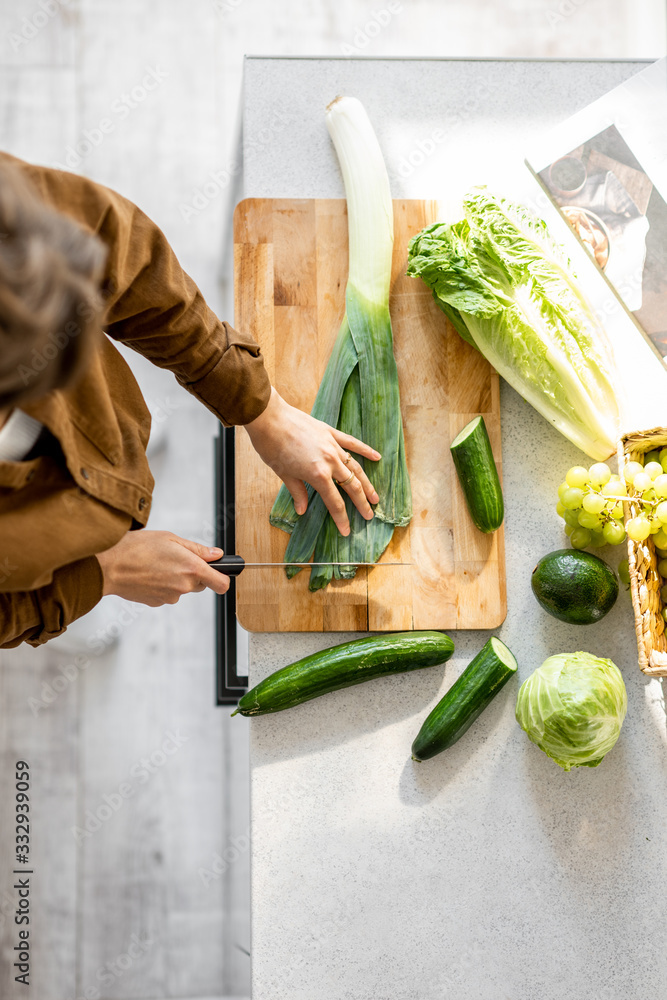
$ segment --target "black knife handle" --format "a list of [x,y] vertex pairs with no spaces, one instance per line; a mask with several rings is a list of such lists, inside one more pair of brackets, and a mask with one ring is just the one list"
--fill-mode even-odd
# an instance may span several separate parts
[[224,555],[222,559],[208,564],[212,568],[222,573],[231,577],[238,577],[245,567],[245,560],[241,556],[234,554],[229,555]]

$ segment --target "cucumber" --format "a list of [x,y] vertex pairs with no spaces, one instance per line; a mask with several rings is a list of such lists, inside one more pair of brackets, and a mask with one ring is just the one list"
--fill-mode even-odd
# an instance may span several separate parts
[[398,633],[363,638],[335,646],[308,656],[273,673],[241,697],[234,715],[252,716],[282,711],[329,692],[389,674],[403,672],[441,664],[450,658],[454,650],[454,642],[444,632],[424,631]]
[[506,645],[496,637],[491,637],[425,720],[412,746],[412,758],[417,761],[429,759],[456,743],[504,685],[517,671],[516,659]]
[[503,496],[497,469],[484,419],[481,415],[472,420],[457,436],[451,444],[450,449],[454,463],[467,505],[473,522],[480,531],[490,533],[498,529],[502,523],[504,515],[504,507]]

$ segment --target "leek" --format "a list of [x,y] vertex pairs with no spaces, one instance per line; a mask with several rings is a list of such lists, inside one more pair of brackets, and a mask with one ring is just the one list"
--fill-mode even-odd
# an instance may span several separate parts
[[[332,578],[350,578],[356,573],[356,562],[376,562],[390,541],[395,526],[407,526],[413,513],[407,466],[389,307],[393,235],[393,210],[388,177],[377,139],[362,104],[354,98],[339,97],[327,108],[326,123],[340,162],[348,204],[349,264],[345,314],[311,412],[313,416],[365,441],[383,456],[377,463],[360,459],[379,496],[372,520],[367,522],[344,493],[351,530],[349,536],[341,536],[319,495],[307,484],[309,499],[305,514],[298,516],[287,488],[282,485],[269,517],[272,524],[291,533],[284,561],[307,562],[314,553],[315,560],[349,563],[341,567],[313,567],[309,586],[313,590],[326,586]],[[300,568],[286,567],[287,576],[294,576]]]

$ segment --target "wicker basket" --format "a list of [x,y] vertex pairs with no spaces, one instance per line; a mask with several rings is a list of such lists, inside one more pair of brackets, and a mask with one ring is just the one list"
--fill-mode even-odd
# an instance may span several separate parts
[[[662,611],[664,606],[660,594],[660,588],[664,582],[657,570],[657,557],[651,535],[644,542],[637,542],[627,538],[630,581],[640,668],[647,675],[656,677],[667,676],[667,639]],[[621,439],[618,446],[618,464],[620,475],[625,462],[634,461],[643,462],[643,455],[647,452],[659,448],[667,447],[667,428],[656,428],[652,430],[628,434]],[[625,501],[624,508],[626,521],[636,514],[632,501]]]

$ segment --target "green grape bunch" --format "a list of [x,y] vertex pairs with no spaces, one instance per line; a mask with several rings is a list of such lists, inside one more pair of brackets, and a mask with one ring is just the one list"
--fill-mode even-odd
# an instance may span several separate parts
[[[607,463],[595,463],[588,469],[578,465],[568,469],[565,480],[558,488],[557,512],[565,522],[565,530],[574,549],[597,548],[606,544],[617,545],[625,541],[626,534],[635,541],[643,541],[652,535],[659,557],[664,549],[667,560],[667,448],[647,454],[643,465],[638,462],[629,462],[624,466],[622,476],[612,472]],[[624,501],[629,501],[632,515],[624,528]]]

